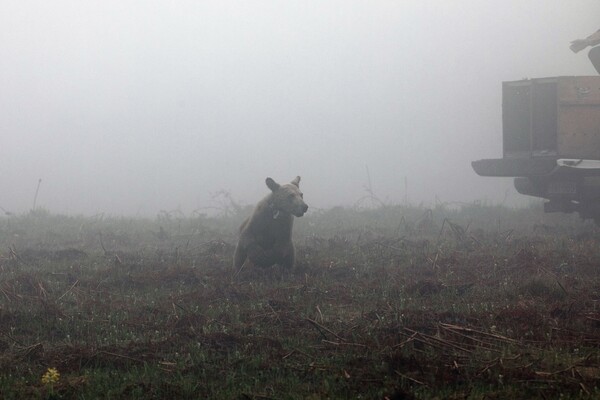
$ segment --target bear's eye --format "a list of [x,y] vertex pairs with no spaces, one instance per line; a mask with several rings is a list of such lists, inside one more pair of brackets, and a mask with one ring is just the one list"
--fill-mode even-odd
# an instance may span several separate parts
[[295,197],[294,193],[289,193],[287,197],[290,199],[294,198]]

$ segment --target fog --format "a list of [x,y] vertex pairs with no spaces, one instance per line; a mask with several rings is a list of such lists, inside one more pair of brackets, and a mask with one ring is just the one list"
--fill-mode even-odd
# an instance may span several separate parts
[[187,214],[219,205],[223,191],[242,204],[252,204],[268,192],[264,182],[267,175],[283,183],[301,174],[305,200],[313,207],[352,206],[367,194],[367,187],[384,203],[428,204],[485,201],[495,204],[522,204],[527,199],[515,193],[510,179],[479,178],[470,167],[471,160],[501,156],[501,82],[529,77],[596,74],[584,51],[575,55],[568,48],[570,40],[585,37],[599,29],[599,1],[530,0],[392,1],[13,1],[4,1],[0,21],[0,207],[17,214],[31,209],[38,180],[42,180],[36,205],[57,213],[155,216],[160,210],[178,209]]

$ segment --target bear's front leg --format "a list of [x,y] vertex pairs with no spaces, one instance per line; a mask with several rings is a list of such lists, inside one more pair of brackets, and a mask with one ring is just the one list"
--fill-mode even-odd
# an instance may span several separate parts
[[274,260],[273,251],[264,249],[259,245],[255,243],[251,243],[253,244],[249,245],[247,251],[248,259],[257,266],[266,267],[270,266],[275,263]]
[[247,257],[247,249],[240,243],[238,243],[235,249],[234,256],[234,261],[233,263],[234,269],[238,270],[241,268]]
[[294,267],[295,263],[295,249],[294,244],[290,243],[285,247],[283,256],[281,260],[281,266],[285,268],[286,269],[291,269]]

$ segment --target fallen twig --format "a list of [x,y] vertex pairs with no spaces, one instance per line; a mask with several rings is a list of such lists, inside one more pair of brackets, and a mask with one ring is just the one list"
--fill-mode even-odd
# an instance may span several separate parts
[[61,300],[65,295],[72,291],[72,290],[79,282],[79,280],[76,280],[70,288],[58,298],[55,300],[57,301]]
[[485,336],[491,337],[498,340],[514,343],[518,343],[518,341],[501,335],[495,334],[490,333],[474,329],[451,324],[443,323],[439,323],[440,327],[445,329],[459,331],[476,333]]
[[409,380],[422,386],[429,387],[427,384],[416,379],[401,373],[399,371],[395,371],[396,374],[401,377]]
[[327,337],[322,331],[329,333],[334,336],[341,341],[345,340],[339,336],[335,333],[329,329],[315,321],[309,318],[305,319],[314,326],[320,333],[324,338],[326,341]]
[[322,340],[323,343],[331,344],[337,346],[353,346],[366,348],[368,346],[359,343],[343,342],[335,342],[327,340]]

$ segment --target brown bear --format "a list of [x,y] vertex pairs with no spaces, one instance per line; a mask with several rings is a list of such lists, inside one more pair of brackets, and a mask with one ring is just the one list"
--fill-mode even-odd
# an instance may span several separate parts
[[300,176],[297,176],[291,183],[280,185],[271,178],[266,178],[266,185],[272,191],[257,204],[251,216],[243,222],[240,228],[240,237],[234,253],[234,267],[239,271],[247,259],[255,265],[262,267],[269,267],[275,264],[288,268],[293,267],[295,262],[295,251],[292,241],[293,218],[303,216],[309,208],[303,199],[303,194],[299,188]]

